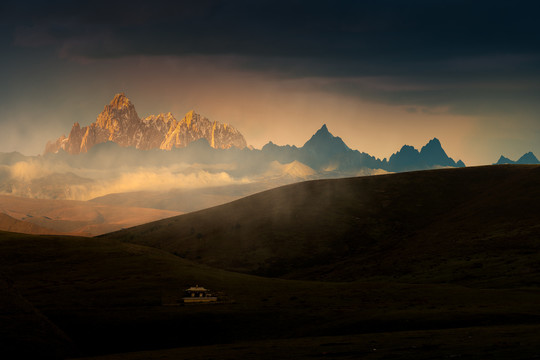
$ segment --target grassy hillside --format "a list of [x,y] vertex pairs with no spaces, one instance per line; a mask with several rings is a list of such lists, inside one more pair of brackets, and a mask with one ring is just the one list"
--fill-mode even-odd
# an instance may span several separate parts
[[[13,289],[67,336],[74,345],[72,356],[91,355],[202,345],[311,337],[316,344],[321,336],[345,336],[351,334],[448,329],[479,326],[491,329],[510,325],[518,327],[512,331],[524,331],[521,327],[540,324],[540,292],[534,288],[504,289],[478,289],[446,284],[409,284],[389,282],[322,282],[273,279],[224,271],[197,264],[157,249],[110,240],[52,236],[36,236],[6,233],[0,233],[0,271],[13,283]],[[204,306],[162,306],[163,297],[176,293],[193,284],[200,284],[223,294],[230,300],[224,304]],[[454,340],[463,334],[457,331]]]
[[[50,357],[111,355],[109,359],[164,358],[374,358],[428,359],[433,358],[532,358],[539,355],[536,344],[540,331],[540,281],[539,228],[540,166],[504,166],[408,173],[373,177],[305,182],[265,192],[221,206],[95,238],[60,236],[37,236],[0,232],[0,273],[8,286],[2,301],[8,310],[0,314],[9,331],[0,332],[0,344],[12,344],[10,350],[45,349]],[[195,283],[216,291],[228,301],[216,305],[164,306]],[[31,316],[20,322],[22,312]]]
[[44,359],[53,358],[61,358],[73,353],[73,345],[67,336],[60,330],[48,319],[34,307],[14,288],[11,280],[0,275],[0,352],[5,359],[20,358],[40,358]]
[[445,282],[485,287],[528,286],[539,283],[540,265],[540,226],[537,221],[540,216],[540,166],[489,166],[473,168],[439,170],[354,178],[303,182],[256,194],[225,205],[116,232],[104,237],[164,249],[181,257],[219,268],[247,273],[296,279],[341,281],[362,280],[386,280],[420,283],[438,283]]

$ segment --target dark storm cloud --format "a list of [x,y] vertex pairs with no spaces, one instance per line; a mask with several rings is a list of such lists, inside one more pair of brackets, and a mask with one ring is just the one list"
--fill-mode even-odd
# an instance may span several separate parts
[[[323,60],[352,60],[381,59],[380,67],[402,61],[433,60],[458,56],[471,56],[483,54],[537,53],[540,30],[536,24],[537,7],[532,1],[393,1],[186,1],[153,1],[113,2],[95,1],[88,3],[71,1],[33,2],[15,2],[2,5],[5,20],[17,25],[15,35],[22,46],[28,41],[33,45],[31,33],[38,32],[46,45],[54,40],[58,45],[79,44],[70,48],[72,55],[94,58],[122,56],[136,54],[165,55],[200,54],[231,54],[260,57],[300,58],[307,57]],[[106,44],[105,38],[116,46]]]
[[[365,83],[345,80],[328,82],[320,86],[326,91],[351,96],[356,96],[362,98],[394,105],[405,106],[413,104],[424,107],[423,112],[434,113],[441,111],[461,115],[490,116],[497,115],[506,117],[518,114],[515,109],[519,109],[519,116],[536,117],[540,110],[540,87],[536,84],[519,84],[514,87],[508,86],[508,84],[486,83],[473,84],[464,80],[451,83],[433,83],[421,82],[416,79],[407,79],[409,86],[400,87],[397,83],[381,88],[380,83],[374,86],[369,82]],[[407,112],[417,112],[418,108],[406,108]]]
[[[2,6],[3,21],[10,24],[15,46],[55,48],[59,57],[84,61],[135,55],[184,55],[237,56],[236,65],[244,69],[267,72],[287,78],[316,77],[339,78],[321,89],[359,95],[395,104],[443,105],[454,101],[453,109],[468,109],[467,100],[474,94],[493,95],[494,99],[521,96],[537,85],[529,83],[540,79],[540,29],[537,25],[537,16],[540,5],[533,1],[404,1],[392,0],[360,1],[147,1],[113,2],[98,1],[4,2]],[[389,87],[375,87],[348,80],[355,77],[391,77],[394,84]],[[508,82],[515,88],[508,91]]]

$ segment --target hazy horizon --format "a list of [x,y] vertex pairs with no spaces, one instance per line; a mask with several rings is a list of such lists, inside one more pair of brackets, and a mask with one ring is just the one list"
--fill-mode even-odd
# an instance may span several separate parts
[[[421,148],[434,138],[441,140],[447,138],[446,136],[439,137],[426,134],[425,138],[419,135],[411,137],[419,140],[413,142],[405,142],[401,144],[392,144],[389,142],[386,144],[390,152],[386,155],[378,155],[361,148],[352,146],[345,140],[349,137],[345,128],[345,134],[338,134],[331,127],[329,130],[334,136],[341,137],[344,141],[351,149],[366,152],[375,157],[381,159],[389,159],[391,155],[399,151],[403,146],[407,145],[412,146],[417,149]],[[247,136],[248,145],[260,150],[264,145],[270,142],[279,145],[288,145],[301,147],[309,140],[312,135],[324,125],[331,126],[331,122],[318,124],[313,123],[314,128],[310,128],[302,129],[301,133],[307,133],[305,140],[300,139],[296,142],[285,142],[275,139],[262,140],[259,142],[250,142]],[[17,148],[9,150],[9,149],[0,152],[7,152],[16,151],[27,156],[31,156],[42,155],[45,145],[49,141],[54,141],[59,137],[63,135],[68,136],[73,125],[72,123],[66,130],[50,138],[46,139],[44,144],[35,144],[36,152],[27,152]],[[192,108],[179,115],[175,113],[172,114],[177,120],[181,120],[189,111],[193,110],[202,116],[207,117],[204,113],[194,108]],[[146,114],[142,114],[138,111],[139,116],[141,119],[152,115],[156,115],[170,111],[160,111]],[[450,155],[456,159],[463,159],[449,153],[448,149],[456,148],[451,144],[443,143],[444,147]],[[86,122],[76,121],[82,127],[87,126],[96,121],[98,113],[95,118]],[[286,138],[299,138],[295,134],[287,133],[277,135]],[[398,134],[389,134],[387,138],[394,138],[399,139]],[[515,160],[524,154],[516,153]],[[471,164],[467,163],[467,165],[484,165],[483,163],[477,164]],[[211,122],[215,120],[222,122],[218,119],[210,118]],[[485,165],[493,163],[499,158],[495,159]],[[512,158],[505,153],[500,154]],[[25,134],[32,136],[39,134]],[[235,126],[234,122],[228,124]],[[237,129],[244,135],[241,129]],[[125,94],[128,98],[130,94]],[[326,121],[324,118],[320,121]],[[22,139],[19,143],[23,142]]]

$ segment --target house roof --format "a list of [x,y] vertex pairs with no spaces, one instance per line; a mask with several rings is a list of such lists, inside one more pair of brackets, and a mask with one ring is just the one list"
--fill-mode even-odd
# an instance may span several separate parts
[[199,285],[196,285],[196,286],[188,288],[188,289],[185,290],[188,291],[207,291],[209,290],[203,287],[199,287]]

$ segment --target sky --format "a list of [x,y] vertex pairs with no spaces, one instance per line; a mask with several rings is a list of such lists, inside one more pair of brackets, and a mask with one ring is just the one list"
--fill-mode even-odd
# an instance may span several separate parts
[[243,134],[249,144],[259,148],[268,142],[301,146],[324,124],[351,147],[381,158],[388,157],[406,144],[419,148],[437,136],[449,156],[471,165],[495,163],[501,154],[515,160],[530,150],[540,157],[540,28],[536,23],[540,7],[536,1],[406,1],[388,0],[366,1],[204,1],[17,1],[3,0],[0,4],[0,152],[18,151],[30,156],[42,153],[46,142],[69,132],[73,123],[90,124],[117,93],[124,92],[134,104],[140,117],[171,111],[178,120],[191,109],[211,119],[231,124]]

